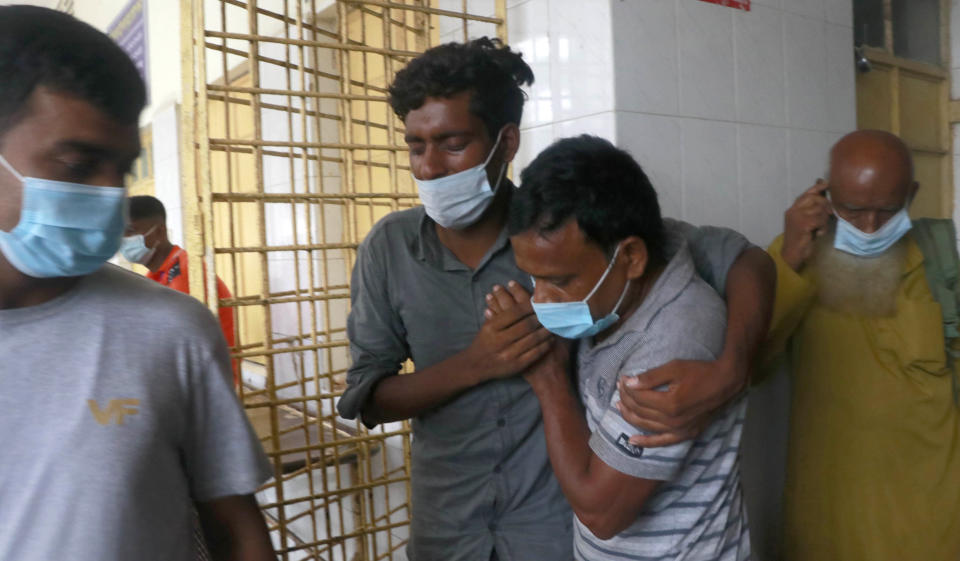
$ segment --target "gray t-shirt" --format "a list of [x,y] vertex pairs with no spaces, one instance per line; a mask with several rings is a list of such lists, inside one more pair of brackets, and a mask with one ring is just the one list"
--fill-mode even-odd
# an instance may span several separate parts
[[217,320],[196,300],[108,264],[60,297],[38,306],[0,311],[0,547],[0,560],[41,560],[64,559],[107,561],[195,561],[192,502],[253,493],[271,474],[270,466],[233,391],[229,357]]
[[723,348],[726,320],[725,307],[719,296],[697,275],[687,245],[677,234],[670,234],[668,248],[671,259],[642,304],[617,331],[595,346],[589,339],[581,341],[578,356],[578,384],[591,432],[590,447],[603,462],[622,473],[639,478],[662,481],[632,525],[610,540],[598,540],[578,519],[575,524],[575,554],[578,559],[594,561],[633,560],[708,560],[741,561],[750,557],[750,547],[739,481],[738,451],[746,404],[743,397],[725,407],[707,429],[696,439],[665,447],[646,449],[630,445],[628,439],[638,430],[624,420],[615,407],[620,398],[616,386],[619,376],[642,373],[675,359],[714,360]]

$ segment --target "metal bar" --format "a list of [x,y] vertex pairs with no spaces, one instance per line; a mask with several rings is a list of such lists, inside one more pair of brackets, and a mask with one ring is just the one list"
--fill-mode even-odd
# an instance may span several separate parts
[[[183,209],[184,238],[190,266],[197,270],[202,266],[203,240],[204,226],[199,206],[197,179],[197,151],[195,147],[197,140],[196,126],[197,120],[197,92],[198,88],[195,73],[197,69],[194,40],[197,24],[195,20],[194,2],[190,0],[180,0],[181,24],[181,62],[182,100],[180,116],[180,178]],[[191,294],[202,299],[203,289],[203,280],[201,275],[195,275],[190,278],[189,290]]]
[[355,150],[364,149],[386,151],[406,151],[407,147],[390,145],[373,145],[346,143],[300,142],[264,140],[260,139],[231,139],[211,138],[209,141],[211,145],[245,146],[258,147],[268,146],[283,147],[316,148],[328,148],[350,150]]
[[[183,120],[207,136],[189,141],[208,171],[196,168],[192,198],[202,201],[198,226],[210,274],[214,262],[232,269],[235,297],[216,300],[215,305],[235,310],[247,341],[236,340],[235,358],[263,364],[263,371],[247,370],[246,375],[266,375],[262,389],[241,388],[248,410],[261,418],[258,434],[269,446],[276,479],[263,488],[276,493],[275,502],[261,506],[276,515],[281,557],[338,558],[357,560],[391,559],[404,543],[389,531],[408,525],[411,469],[409,424],[393,432],[369,431],[358,422],[338,419],[334,405],[345,386],[344,376],[349,360],[343,313],[349,308],[349,273],[356,259],[356,248],[374,222],[386,212],[412,206],[418,200],[404,155],[403,128],[387,103],[387,87],[398,67],[438,41],[437,26],[446,18],[457,18],[468,35],[471,21],[495,23],[498,36],[505,37],[505,0],[495,0],[496,19],[469,13],[461,0],[462,13],[437,9],[426,0],[382,1],[336,0],[337,20],[321,19],[316,0],[273,0],[268,11],[253,0],[182,0],[196,19],[205,3],[217,3],[226,27],[229,6],[245,8],[246,21],[235,29],[190,28],[191,48],[219,55],[224,79],[208,85],[203,66],[194,59],[189,68],[201,75],[183,103],[223,103],[223,134],[203,115]],[[282,473],[282,461],[289,454],[306,454],[302,467]],[[396,463],[381,448],[398,437],[405,455]],[[291,254],[289,274],[270,270],[280,252]],[[257,28],[258,19],[282,22],[269,37]],[[302,495],[291,496],[290,481],[307,476]],[[227,166],[210,182],[211,157]],[[265,190],[266,171],[272,171],[270,192]],[[228,229],[212,220],[229,220]],[[253,287],[240,285],[257,277]],[[274,231],[287,236],[274,241]],[[339,432],[349,426],[352,436]],[[408,360],[401,370],[412,370]]]
[[257,253],[287,251],[301,251],[327,249],[355,249],[358,243],[329,243],[327,244],[300,244],[277,246],[262,246],[244,247],[222,248],[215,248],[214,251],[217,254],[245,253]]
[[303,548],[331,544],[338,544],[343,542],[350,538],[361,537],[377,531],[387,531],[391,529],[401,527],[407,525],[407,522],[398,522],[370,529],[356,530],[352,532],[345,532],[333,538],[328,538],[306,543],[300,546],[281,548],[275,550],[281,554],[296,552]]
[[[297,66],[290,63],[269,57],[258,55],[256,59],[259,62],[264,62],[284,68],[296,70]],[[229,54],[240,56],[246,56],[244,51],[208,42],[205,44],[209,49],[223,51]],[[316,75],[333,80],[339,80],[340,76],[327,72],[317,71]],[[388,92],[385,88],[378,88],[371,86],[367,86],[376,91]],[[355,81],[355,85],[364,85]],[[267,106],[262,104],[263,108]],[[283,106],[277,106],[279,109]]]
[[[276,19],[288,24],[296,24],[296,21],[285,14],[281,14],[258,7],[254,10],[259,14]],[[311,26],[306,26],[314,32],[323,35],[336,39],[339,38],[337,34],[323,30],[319,28]],[[232,5],[243,8],[247,8],[247,4],[238,0],[221,0],[223,3]]]
[[507,11],[506,0],[495,0],[495,14],[497,19],[500,20],[497,24],[497,34],[498,36],[504,44],[508,44],[508,28],[506,24],[506,17]]
[[213,84],[207,84],[207,91],[226,92],[231,92],[264,95],[293,96],[293,97],[314,98],[345,99],[360,100],[367,99],[371,101],[387,102],[384,96],[360,96],[322,92],[262,88],[256,87],[242,87]]
[[[367,483],[362,483],[346,488],[338,488],[319,496],[319,498],[325,498],[335,496],[340,496],[371,487],[382,486],[386,486],[395,483],[403,483],[408,477],[400,477],[398,478],[389,478],[374,480]],[[293,505],[309,501],[309,497],[302,497],[281,502],[276,502],[261,504],[261,509],[267,509]],[[395,431],[391,433],[386,433],[377,436],[383,437],[400,435],[404,434],[399,431]],[[285,453],[295,453],[309,451],[309,450],[290,449]],[[397,527],[408,524],[408,522],[401,522],[391,527]]]
[[360,44],[336,43],[298,39],[286,39],[278,37],[241,33],[207,31],[204,36],[225,39],[243,40],[253,42],[276,43],[298,45],[358,52],[369,52],[386,55],[410,58],[417,57],[420,53],[413,51],[403,51],[370,47]]
[[401,3],[372,0],[340,0],[348,4],[363,4],[363,5],[384,7],[417,12],[431,15],[449,17],[496,24],[500,24],[504,20],[493,17],[489,17],[470,14],[436,8],[432,8]]
[[[222,101],[233,104],[244,105],[250,105],[250,101],[234,97],[215,95],[208,95],[208,99],[215,101]],[[338,121],[342,118],[338,115],[325,113],[307,110],[305,110],[305,115],[313,118],[326,119]],[[358,125],[363,125],[368,124],[372,127],[386,129],[388,126],[377,123],[357,119],[353,119],[352,122]],[[261,102],[261,108],[282,111],[287,111],[286,106]],[[401,126],[395,128],[402,130]]]

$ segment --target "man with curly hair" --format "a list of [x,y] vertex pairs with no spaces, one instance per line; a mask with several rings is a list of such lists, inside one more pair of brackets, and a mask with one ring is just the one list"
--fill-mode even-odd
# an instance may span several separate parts
[[[519,146],[525,84],[533,83],[533,73],[520,55],[495,40],[481,38],[465,43],[449,43],[428,50],[399,72],[389,90],[391,106],[404,123],[411,171],[424,205],[390,214],[377,224],[359,247],[351,285],[352,306],[347,328],[352,357],[347,389],[337,405],[343,418],[361,417],[367,426],[412,418],[412,519],[408,555],[412,560],[572,559],[572,513],[549,465],[538,398],[520,375],[548,353],[553,336],[541,327],[528,303],[492,318],[485,315],[490,290],[531,290],[529,277],[518,270],[505,225],[514,187],[505,173]],[[731,316],[723,355],[717,361],[675,364],[670,369],[645,373],[637,393],[622,392],[624,405],[650,434],[636,436],[644,447],[691,439],[717,409],[742,389],[749,360],[764,335],[772,291],[772,267],[764,253],[735,233],[671,222],[669,227],[689,237],[703,277],[728,298]],[[407,358],[416,364],[416,372],[396,376]],[[667,393],[648,389],[670,383]]]

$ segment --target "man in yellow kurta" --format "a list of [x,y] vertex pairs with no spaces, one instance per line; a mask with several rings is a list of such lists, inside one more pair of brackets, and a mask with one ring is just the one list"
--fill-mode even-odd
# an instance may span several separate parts
[[928,286],[923,255],[912,235],[906,209],[917,190],[909,151],[896,136],[876,131],[859,131],[842,138],[831,151],[829,182],[821,181],[801,196],[785,215],[785,232],[768,248],[777,265],[778,279],[770,352],[788,349],[793,378],[792,410],[785,494],[785,551],[787,560],[810,561],[958,561],[960,554],[960,411],[954,402],[951,371],[947,368],[941,311]]

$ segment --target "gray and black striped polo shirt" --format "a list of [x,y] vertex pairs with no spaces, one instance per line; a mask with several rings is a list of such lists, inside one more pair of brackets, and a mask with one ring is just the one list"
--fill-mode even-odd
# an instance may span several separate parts
[[585,339],[579,348],[579,387],[591,432],[590,447],[609,466],[628,475],[662,482],[647,502],[634,524],[610,540],[597,539],[579,520],[575,520],[575,558],[594,561],[715,560],[743,561],[751,556],[745,509],[741,496],[738,451],[747,402],[742,398],[728,405],[697,439],[668,447],[643,449],[629,445],[628,438],[638,430],[624,421],[614,405],[620,399],[615,385],[619,376],[637,374],[677,359],[712,360],[722,351],[726,324],[724,302],[697,274],[686,243],[673,234],[669,244],[676,251],[643,303],[613,335],[596,345]]

